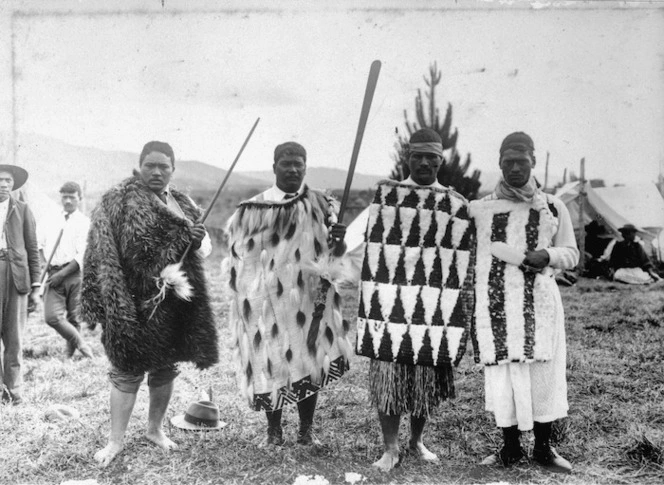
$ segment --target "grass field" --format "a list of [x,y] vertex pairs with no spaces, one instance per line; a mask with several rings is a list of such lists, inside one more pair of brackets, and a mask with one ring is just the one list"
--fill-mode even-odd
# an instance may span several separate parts
[[[138,484],[293,483],[299,475],[320,475],[331,483],[343,483],[346,471],[363,475],[366,483],[604,483],[611,484],[664,483],[664,291],[634,288],[583,279],[574,287],[562,289],[567,316],[568,366],[570,417],[556,425],[557,450],[572,462],[575,470],[568,476],[552,475],[527,462],[509,470],[479,467],[475,465],[498,445],[501,437],[490,415],[483,410],[483,370],[474,365],[469,352],[457,371],[457,399],[443,404],[427,427],[426,444],[442,458],[439,464],[425,464],[405,455],[400,467],[388,474],[373,470],[370,464],[381,455],[382,445],[377,418],[367,401],[367,359],[355,357],[345,378],[321,392],[315,432],[325,445],[319,448],[303,448],[294,444],[297,425],[297,412],[291,407],[284,412],[286,446],[268,450],[257,448],[265,429],[264,414],[251,411],[238,394],[229,344],[226,299],[217,261],[210,262],[210,280],[224,353],[220,364],[202,374],[189,365],[182,365],[168,417],[182,413],[210,387],[228,425],[219,432],[185,432],[167,424],[167,432],[181,447],[170,454],[156,449],[142,437],[147,422],[147,386],[142,386],[129,428],[124,452],[106,469],[99,469],[93,459],[94,452],[104,445],[109,427],[107,364],[99,339],[99,329],[84,334],[98,355],[92,360],[65,358],[63,341],[36,316],[32,315],[25,335],[25,405],[0,407],[0,484],[59,484],[68,480],[95,480],[100,484]],[[55,402],[72,406],[82,414],[79,421],[57,422],[45,420],[45,410]],[[354,318],[356,299],[354,288],[344,289],[346,318]],[[405,444],[408,421],[403,420],[401,442]],[[532,434],[524,435],[524,444],[532,449]]]

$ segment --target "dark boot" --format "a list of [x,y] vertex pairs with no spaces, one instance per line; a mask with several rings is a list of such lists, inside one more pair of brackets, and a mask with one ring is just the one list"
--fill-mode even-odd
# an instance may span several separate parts
[[556,473],[570,473],[572,469],[571,465],[567,460],[560,456],[550,444],[552,422],[544,423],[535,422],[534,426],[535,444],[533,450],[533,460],[549,471]]
[[267,422],[268,420],[267,437],[261,444],[262,446],[269,445],[273,445],[280,446],[284,444],[282,425],[281,427],[282,410],[281,409],[271,412],[266,412]]
[[501,428],[503,432],[503,438],[504,442],[502,448],[496,453],[486,458],[482,461],[482,465],[491,465],[500,464],[507,468],[519,462],[526,454],[520,444],[520,436],[521,432],[516,425],[509,427]]
[[316,393],[308,398],[298,402],[298,410],[300,421],[300,425],[298,433],[297,443],[304,445],[314,445],[319,446],[321,443],[314,435],[312,431],[313,425],[314,415],[316,407],[318,394]]

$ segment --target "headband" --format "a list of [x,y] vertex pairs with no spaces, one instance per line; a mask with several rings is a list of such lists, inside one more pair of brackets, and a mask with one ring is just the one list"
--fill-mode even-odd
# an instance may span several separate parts
[[437,155],[441,157],[443,156],[442,144],[437,142],[416,142],[409,144],[409,149],[411,153],[432,153]]

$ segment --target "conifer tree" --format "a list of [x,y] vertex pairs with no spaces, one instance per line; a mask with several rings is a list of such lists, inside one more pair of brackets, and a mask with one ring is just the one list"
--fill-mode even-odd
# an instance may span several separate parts
[[476,198],[480,187],[480,170],[474,169],[471,175],[466,175],[470,167],[471,161],[470,153],[466,157],[465,162],[461,163],[461,158],[456,148],[458,133],[457,128],[451,131],[452,119],[452,105],[448,103],[446,113],[441,124],[439,109],[436,104],[436,89],[441,80],[441,73],[435,62],[429,68],[429,78],[423,77],[428,89],[426,94],[428,102],[425,110],[425,104],[420,88],[415,99],[415,111],[416,121],[411,123],[408,118],[407,110],[404,110],[406,136],[399,135],[395,146],[396,152],[393,156],[395,165],[390,175],[390,179],[401,180],[408,178],[409,172],[407,161],[407,151],[408,141],[412,133],[422,128],[431,128],[440,134],[443,142],[444,157],[442,166],[438,173],[438,181],[443,185],[452,187],[471,201]]

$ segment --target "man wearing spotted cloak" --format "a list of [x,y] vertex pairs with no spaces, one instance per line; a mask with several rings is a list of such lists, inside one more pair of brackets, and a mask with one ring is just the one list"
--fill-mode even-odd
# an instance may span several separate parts
[[340,378],[347,370],[352,347],[348,339],[349,323],[342,320],[339,295],[333,282],[342,277],[345,226],[337,223],[337,204],[334,199],[303,184],[306,167],[306,150],[294,141],[276,146],[274,157],[275,185],[252,199],[241,203],[229,222],[229,239],[230,255],[227,261],[233,298],[231,304],[231,324],[239,369],[238,378],[243,394],[253,409],[265,411],[268,423],[267,436],[262,445],[281,445],[284,441],[281,421],[283,405],[297,403],[300,422],[297,443],[306,445],[320,444],[312,431],[318,391],[327,384]]
[[357,353],[371,358],[369,373],[370,399],[377,408],[385,445],[384,455],[373,465],[384,471],[392,469],[399,462],[399,444],[398,433],[401,414],[410,413],[411,435],[409,449],[423,460],[436,461],[437,455],[428,450],[423,442],[423,432],[427,420],[442,400],[455,396],[452,364],[457,364],[464,354],[472,308],[472,268],[474,232],[467,209],[467,201],[455,191],[440,184],[436,177],[444,158],[441,136],[432,129],[423,129],[411,134],[408,150],[409,178],[401,182],[389,181],[380,182],[370,209],[364,245],[359,248],[365,253],[362,264],[358,316]]
[[563,306],[554,275],[555,270],[571,269],[576,266],[579,254],[569,213],[561,200],[541,191],[531,172],[536,163],[532,138],[521,131],[506,136],[500,147],[500,166],[503,176],[493,193],[481,200],[471,202],[471,212],[477,231],[477,248],[475,272],[475,313],[471,335],[474,343],[476,361],[485,365],[485,387],[486,409],[494,413],[497,426],[502,428],[504,443],[500,450],[483,461],[487,465],[499,463],[507,467],[521,460],[526,455],[520,444],[520,431],[534,430],[535,442],[533,452],[533,460],[553,472],[569,472],[572,466],[550,446],[551,425],[554,420],[567,416],[566,351]]

